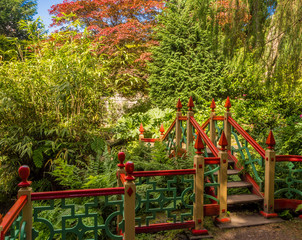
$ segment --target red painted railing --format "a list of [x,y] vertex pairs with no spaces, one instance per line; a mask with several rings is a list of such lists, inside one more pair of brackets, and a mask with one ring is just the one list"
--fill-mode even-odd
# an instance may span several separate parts
[[210,118],[208,119],[201,125],[201,129],[205,129],[209,123],[210,122]]
[[181,116],[177,118],[181,121],[187,121],[187,117],[185,116]]
[[160,176],[166,176],[183,175],[194,175],[196,171],[194,170],[196,169],[181,169],[179,170],[164,170],[146,171],[139,171],[133,172],[133,176],[136,177],[143,177]]
[[296,155],[277,155],[276,158],[276,162],[286,161],[293,162],[302,162],[302,156]]
[[160,141],[160,139],[144,138],[142,138],[141,141],[146,142],[153,142]]
[[213,120],[216,121],[224,121],[224,116],[217,116],[213,117]]
[[1,226],[3,230],[1,233],[0,239],[2,240],[9,229],[20,213],[23,208],[27,202],[27,197],[25,194],[24,196],[20,196],[18,199],[9,211],[7,212],[2,221],[0,224],[0,228]]
[[118,187],[114,188],[109,188],[93,189],[73,190],[61,191],[41,192],[31,193],[31,198],[33,201],[38,200],[46,200],[55,199],[70,198],[83,197],[100,196],[115,195],[124,194],[124,187]]
[[231,117],[229,117],[228,120],[229,123],[245,138],[251,145],[261,156],[261,157],[265,158],[265,150],[249,135],[235,120]]
[[175,125],[176,123],[176,119],[175,119],[169,128],[166,132],[163,137],[163,140],[165,140],[168,135],[171,131]]
[[218,152],[219,152],[217,148],[215,147],[214,143],[212,143],[210,139],[206,134],[202,128],[197,122],[194,118],[195,117],[190,117],[190,121],[194,127],[200,134],[203,140],[209,148],[215,157],[218,157]]

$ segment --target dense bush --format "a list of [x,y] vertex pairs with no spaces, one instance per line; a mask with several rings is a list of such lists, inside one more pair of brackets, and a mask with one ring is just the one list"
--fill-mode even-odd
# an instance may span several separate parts
[[178,98],[186,102],[188,101],[188,96],[192,95],[196,102],[203,103],[215,97],[221,97],[226,95],[226,88],[225,84],[228,77],[227,64],[223,61],[221,53],[214,51],[210,36],[210,32],[206,30],[202,30],[197,19],[193,17],[193,10],[182,1],[175,3],[173,1],[168,4],[168,8],[164,12],[159,18],[159,25],[156,29],[155,34],[160,45],[152,49],[152,60],[149,65],[150,97],[155,104],[162,107],[170,107],[171,103],[176,102]]

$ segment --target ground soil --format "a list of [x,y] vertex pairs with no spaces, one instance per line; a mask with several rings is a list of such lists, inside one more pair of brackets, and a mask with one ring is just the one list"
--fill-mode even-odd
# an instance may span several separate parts
[[[205,224],[212,238],[203,238],[203,239],[226,240],[302,240],[302,220],[297,218],[296,219],[288,220],[280,223],[268,224],[259,226],[238,228],[230,229],[226,229],[222,230],[215,226],[208,220]],[[191,235],[189,231],[177,230],[172,231],[167,231],[161,232],[154,234],[139,234],[136,239],[145,240],[151,239],[160,240],[189,240]]]

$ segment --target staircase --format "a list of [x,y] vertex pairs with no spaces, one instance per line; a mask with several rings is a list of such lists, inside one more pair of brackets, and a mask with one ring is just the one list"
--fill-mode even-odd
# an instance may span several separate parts
[[[253,186],[251,182],[245,181],[243,175],[240,170],[236,167],[234,160],[230,159],[228,161],[228,168],[227,172],[228,176],[228,185],[227,183],[228,193],[227,202],[228,206],[232,206],[236,205],[254,203],[263,203],[263,197],[253,193]],[[240,194],[232,194],[232,190],[230,189],[241,189],[237,191],[240,192],[244,192]],[[217,171],[214,175],[218,175]]]

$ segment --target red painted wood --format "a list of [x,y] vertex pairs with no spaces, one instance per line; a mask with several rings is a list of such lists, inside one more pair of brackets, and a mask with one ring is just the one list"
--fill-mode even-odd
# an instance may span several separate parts
[[227,150],[225,149],[228,144],[224,131],[223,130],[218,144],[222,147],[221,150],[225,151],[223,150]]
[[235,121],[232,117],[228,117],[228,122],[244,137],[258,153],[264,158],[265,158],[265,151],[250,135]]
[[68,198],[85,197],[98,196],[115,195],[124,194],[124,187],[117,187],[115,188],[110,188],[92,189],[74,190],[60,191],[40,192],[33,193],[31,194],[31,198],[33,201],[38,200],[44,200],[57,199]]
[[180,116],[177,118],[181,121],[187,121],[187,117],[185,116]]
[[266,145],[267,144],[269,149],[273,149],[276,144],[272,131],[270,130],[268,137],[266,141]]
[[296,155],[277,155],[276,158],[276,162],[286,161],[295,162],[302,162],[302,156]]
[[142,138],[141,141],[146,142],[155,142],[160,140],[158,139],[146,138]]
[[219,215],[219,204],[213,203],[215,204],[208,204],[204,205],[204,216],[215,216]]
[[192,111],[192,109],[194,106],[194,105],[193,101],[192,96],[190,96],[189,101],[187,105],[187,106],[189,109],[189,111]]
[[302,200],[290,199],[275,199],[274,202],[274,209],[276,210],[291,209],[295,210],[298,206],[298,205],[302,204]]
[[204,147],[201,137],[200,133],[198,133],[197,136],[194,146],[194,147],[197,151],[196,154],[202,154],[201,150],[205,148]]
[[204,122],[201,126],[201,129],[205,129],[209,123],[210,122],[210,118],[206,120],[205,123]]
[[25,195],[22,196],[21,195],[12,207],[6,214],[3,218],[3,219],[0,225],[3,229],[3,236],[5,235],[11,226],[12,224],[18,216],[21,211],[27,202],[27,196]]
[[135,233],[139,234],[140,233],[149,233],[162,231],[167,230],[178,229],[189,228],[193,228],[195,227],[195,223],[193,220],[182,223],[166,223],[152,224],[148,226],[136,227],[135,228]]
[[276,213],[267,213],[263,211],[260,211],[260,214],[266,218],[274,218],[278,217],[278,214]]
[[139,130],[141,134],[143,134],[144,130],[142,123],[141,124]]
[[175,125],[176,121],[176,119],[175,119],[165,134],[163,138],[164,141],[166,139],[168,135],[171,131]]
[[127,182],[126,181],[126,175],[124,174],[120,174],[120,179],[122,182],[123,183]]
[[176,106],[178,112],[180,112],[182,107],[182,105],[180,100],[179,98]]
[[228,95],[225,105],[225,108],[226,106],[228,113],[231,107],[231,103]]
[[210,107],[212,110],[212,112],[216,112],[215,111],[216,106],[215,101],[213,97]]
[[218,121],[224,121],[224,116],[217,116],[213,117],[213,120]]
[[211,141],[204,131],[197,122],[194,118],[195,117],[190,117],[190,121],[195,128],[201,135],[202,138],[206,144],[212,152],[215,157],[218,157],[218,150],[215,146]]
[[136,177],[143,177],[160,176],[164,176],[181,175],[193,175],[196,173],[195,169],[182,169],[178,170],[167,170],[149,171],[139,171],[133,172],[133,176]]
[[208,164],[218,164],[219,166],[220,162],[220,158],[218,157],[205,157],[204,160],[205,158],[205,162],[206,166]]

